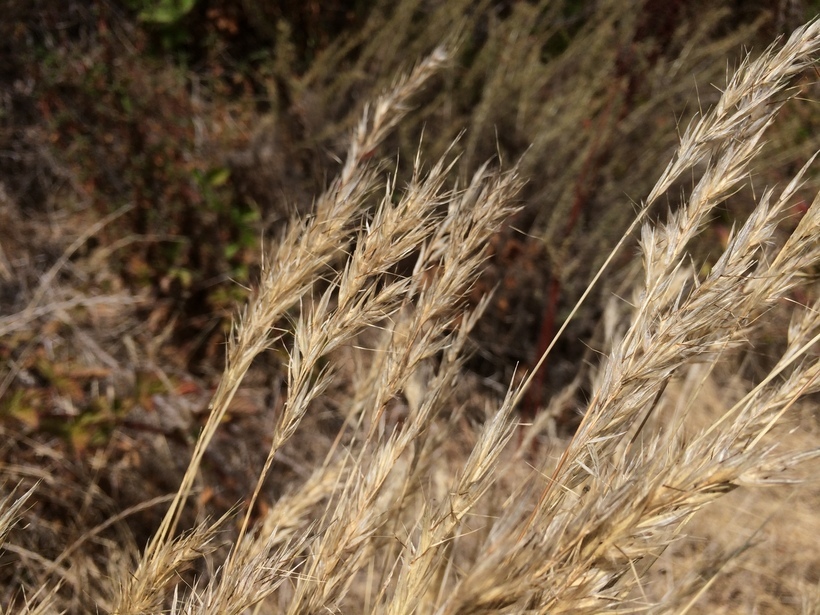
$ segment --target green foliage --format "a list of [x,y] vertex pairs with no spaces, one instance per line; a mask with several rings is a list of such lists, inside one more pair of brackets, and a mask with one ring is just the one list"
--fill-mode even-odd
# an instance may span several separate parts
[[[153,409],[153,395],[166,392],[165,384],[153,373],[137,372],[133,386],[105,395],[97,394],[98,382],[108,376],[108,370],[85,368],[77,364],[70,345],[50,345],[49,350],[39,347],[19,361],[19,368],[26,371],[31,382],[27,387],[17,389],[0,399],[0,419],[6,426],[58,437],[78,453],[84,453],[89,448],[104,446],[108,443],[112,430],[118,426],[130,410],[137,406],[147,409]],[[54,327],[54,334],[59,333],[59,327]]]
[[131,4],[135,8],[139,10],[138,16],[141,21],[148,23],[168,26],[176,23],[184,17],[193,9],[198,0],[132,0]]

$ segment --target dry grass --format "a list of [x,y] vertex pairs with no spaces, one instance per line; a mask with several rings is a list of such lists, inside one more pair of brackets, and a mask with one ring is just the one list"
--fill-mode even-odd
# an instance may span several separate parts
[[[749,218],[734,231],[712,267],[693,266],[687,251],[722,201],[741,188],[783,103],[799,94],[794,84],[820,51],[820,22],[815,21],[736,70],[713,107],[698,115],[682,133],[675,155],[646,198],[621,244],[642,224],[639,247],[643,270],[630,299],[614,300],[606,316],[606,352],[596,367],[580,427],[567,443],[547,437],[550,408],[532,425],[518,425],[514,414],[528,379],[497,400],[470,396],[471,376],[463,370],[470,335],[487,303],[468,310],[466,298],[481,270],[488,241],[515,210],[524,175],[520,166],[501,171],[484,164],[465,184],[450,186],[453,157],[446,155],[429,168],[417,157],[405,186],[371,155],[404,116],[410,100],[448,60],[447,50],[437,50],[365,110],[338,175],[307,217],[292,220],[285,234],[268,249],[258,284],[229,336],[225,369],[179,488],[145,550],[103,542],[109,568],[96,571],[84,601],[111,613],[537,613],[684,612],[693,609],[737,552],[708,553],[710,560],[673,573],[679,582],[663,584],[654,574],[678,550],[687,523],[728,493],[794,478],[796,469],[817,457],[816,441],[790,449],[775,430],[820,390],[820,365],[815,348],[820,335],[820,303],[792,306],[792,292],[807,286],[820,258],[820,197],[816,198],[784,242],[779,239],[800,186],[812,172],[812,158],[781,191],[765,190]],[[186,525],[199,495],[204,461],[254,360],[270,347],[286,344],[287,385],[268,433],[269,449],[254,489],[235,513]],[[31,581],[14,609],[47,613],[78,604],[60,602],[59,582],[82,588],[79,559],[18,553]],[[772,330],[783,338],[776,361],[756,382],[730,381],[726,367]],[[260,499],[274,463],[309,445],[315,462],[268,507]],[[695,178],[682,203],[663,223],[646,222],[651,209],[684,179]],[[6,496],[0,537],[24,508],[28,494]],[[329,398],[336,408],[337,430],[320,430],[314,414]],[[577,380],[553,404],[571,401]],[[39,293],[22,315],[29,319],[41,298]],[[200,573],[194,581],[182,575],[192,566]],[[789,309],[789,325],[776,329]],[[805,611],[814,608],[807,590]]]

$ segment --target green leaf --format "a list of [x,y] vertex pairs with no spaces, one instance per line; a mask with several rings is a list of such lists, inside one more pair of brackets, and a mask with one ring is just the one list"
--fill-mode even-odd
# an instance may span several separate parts
[[212,187],[218,187],[224,185],[229,179],[231,174],[230,169],[223,168],[213,170],[209,174],[209,182]]
[[191,11],[198,0],[160,0],[151,7],[145,8],[139,13],[139,19],[144,22],[157,24],[168,25],[174,24]]

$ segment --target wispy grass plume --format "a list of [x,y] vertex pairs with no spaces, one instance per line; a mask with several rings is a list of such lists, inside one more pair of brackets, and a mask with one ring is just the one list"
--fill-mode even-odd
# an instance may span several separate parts
[[[746,185],[769,129],[820,51],[820,21],[813,21],[734,70],[715,105],[698,113],[681,135],[671,160],[641,204],[630,229],[588,285],[590,289],[633,239],[642,274],[606,313],[605,346],[588,381],[578,429],[564,440],[546,435],[550,413],[521,425],[516,410],[534,376],[516,377],[503,394],[492,394],[465,365],[490,298],[473,296],[495,235],[519,209],[526,161],[505,170],[488,163],[457,180],[459,158],[452,149],[430,164],[420,154],[391,173],[378,149],[406,116],[415,97],[448,62],[451,53],[440,47],[365,109],[336,175],[307,216],[294,218],[265,254],[257,286],[236,318],[226,344],[226,362],[181,482],[149,543],[133,562],[101,537],[95,546],[109,555],[109,593],[96,599],[101,609],[120,615],[146,613],[420,614],[666,612],[691,610],[724,568],[754,543],[754,536],[662,590],[651,586],[654,568],[698,513],[729,492],[795,479],[795,470],[820,456],[817,448],[790,449],[777,440],[776,430],[807,395],[820,392],[820,302],[808,287],[820,261],[820,195],[794,225],[793,206],[816,169],[813,156],[782,187],[763,190],[751,215],[734,226],[709,262],[697,262],[691,248],[724,202]],[[234,510],[186,526],[186,511],[207,466],[207,452],[225,426],[230,406],[262,354],[278,358],[284,383],[259,438],[260,464],[252,469],[257,481]],[[29,613],[51,612],[56,578],[70,579],[81,591],[83,576],[70,577],[71,557],[45,558],[31,553],[45,574],[29,576],[45,588],[26,603]],[[764,335],[778,338],[766,373],[725,375]],[[34,490],[0,505],[0,543],[35,496]],[[662,222],[649,219],[689,176],[691,184]],[[621,24],[608,14],[581,23],[637,29],[635,13]],[[702,411],[708,387],[722,391],[711,414]],[[285,462],[298,467],[295,478],[274,481]],[[66,553],[102,536],[102,529],[84,534]],[[554,405],[578,403],[574,394],[555,392]],[[578,39],[595,45],[592,27],[580,27]],[[486,100],[476,111],[480,124],[493,113]],[[774,314],[790,310],[790,323],[779,330]],[[479,151],[477,136],[469,135],[465,158]],[[564,384],[573,393],[581,387],[584,371]],[[591,47],[588,62],[611,53]],[[506,77],[499,68],[492,80],[502,88]],[[507,54],[518,62],[521,48],[513,45]]]

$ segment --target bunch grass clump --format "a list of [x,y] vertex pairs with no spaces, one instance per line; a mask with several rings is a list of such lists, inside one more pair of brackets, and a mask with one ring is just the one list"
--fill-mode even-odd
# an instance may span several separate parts
[[[614,305],[607,337],[608,348],[595,371],[580,427],[558,454],[542,435],[545,420],[519,425],[515,413],[529,380],[511,387],[501,399],[468,398],[469,376],[463,368],[471,334],[487,303],[470,308],[465,299],[481,270],[489,240],[516,209],[523,180],[518,166],[504,171],[486,163],[463,184],[449,182],[454,162],[447,154],[428,168],[418,156],[404,188],[372,154],[407,112],[410,100],[447,61],[448,51],[439,48],[365,110],[337,176],[306,218],[295,219],[266,255],[257,287],[236,321],[227,343],[225,368],[181,484],[148,546],[132,560],[112,558],[109,592],[93,597],[100,608],[112,613],[382,613],[397,614],[669,612],[689,609],[715,575],[696,576],[654,599],[645,588],[654,564],[677,539],[693,515],[730,491],[790,478],[793,467],[817,458],[818,450],[779,450],[770,439],[771,430],[807,396],[820,391],[820,362],[814,349],[820,337],[820,302],[794,307],[781,353],[768,373],[704,425],[694,425],[700,387],[753,341],[820,260],[820,196],[813,202],[785,241],[779,241],[782,224],[813,164],[812,158],[781,191],[765,190],[750,218],[733,230],[721,255],[709,269],[690,266],[689,248],[721,202],[741,188],[783,103],[797,93],[792,86],[820,51],[820,22],[814,21],[734,72],[715,107],[697,116],[681,135],[677,152],[645,200],[622,245],[641,224],[638,248],[644,272],[629,301]],[[182,528],[183,514],[198,491],[204,457],[255,358],[277,344],[286,346],[287,390],[267,437],[269,451],[253,491],[234,514]],[[315,462],[269,506],[259,505],[275,461],[308,440],[316,449]],[[661,223],[647,222],[649,210],[688,174],[697,177],[683,202]],[[40,591],[26,591],[27,612],[46,612],[67,561],[44,575]],[[337,421],[334,432],[311,431],[311,413],[327,397],[334,403]],[[0,535],[24,505],[25,495],[0,515]],[[670,393],[681,382],[690,383],[689,403],[678,403]],[[193,582],[181,577],[192,566],[201,572]]]

